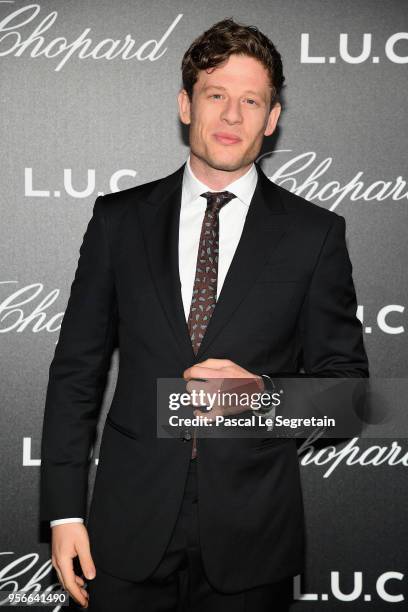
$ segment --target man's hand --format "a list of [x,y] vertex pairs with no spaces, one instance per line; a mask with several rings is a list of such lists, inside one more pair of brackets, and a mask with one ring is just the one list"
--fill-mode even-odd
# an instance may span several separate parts
[[[264,390],[264,382],[261,376],[252,373],[230,360],[224,359],[209,358],[186,369],[183,373],[183,378],[188,381],[186,388],[190,394],[194,389],[198,394],[201,390],[208,394],[216,393],[219,391],[229,393],[262,393]],[[213,418],[248,411],[248,406],[229,406],[216,404],[211,409],[209,413],[209,418]],[[203,415],[201,410],[197,409],[193,411],[195,416]],[[190,380],[192,379],[205,379],[202,381]]]
[[87,580],[95,577],[96,573],[95,567],[91,556],[88,533],[86,527],[81,523],[66,523],[64,524],[56,525],[52,527],[52,564],[56,571],[60,582],[64,589],[66,589],[74,600],[82,606],[86,608],[88,607],[89,594],[84,587],[84,580],[79,576],[75,575],[73,565],[73,559],[78,556],[82,571]]

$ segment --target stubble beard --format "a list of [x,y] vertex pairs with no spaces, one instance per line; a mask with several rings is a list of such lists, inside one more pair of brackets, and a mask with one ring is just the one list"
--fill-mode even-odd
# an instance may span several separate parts
[[205,148],[202,150],[194,148],[194,142],[190,146],[191,152],[200,160],[213,169],[226,172],[234,172],[252,163],[256,160],[256,156],[253,151],[251,152],[245,152],[242,157],[229,161],[219,160],[214,156]]

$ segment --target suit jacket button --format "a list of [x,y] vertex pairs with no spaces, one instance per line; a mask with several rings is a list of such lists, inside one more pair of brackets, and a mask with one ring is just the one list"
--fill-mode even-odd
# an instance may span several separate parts
[[192,437],[191,433],[187,430],[186,429],[183,433],[182,440],[184,441],[188,441],[192,439]]

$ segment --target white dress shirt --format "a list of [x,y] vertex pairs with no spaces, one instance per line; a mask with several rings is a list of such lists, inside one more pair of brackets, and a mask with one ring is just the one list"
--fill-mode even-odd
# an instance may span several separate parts
[[[179,230],[179,271],[183,304],[186,320],[188,321],[196,269],[197,257],[201,228],[208,200],[200,195],[208,191],[218,191],[209,188],[195,176],[191,168],[189,155],[186,163],[183,178]],[[232,199],[222,207],[219,213],[219,250],[217,288],[217,300],[242,233],[246,216],[257,184],[258,174],[255,166],[253,163],[248,171],[243,175],[223,188],[222,191],[231,191],[236,197]],[[73,522],[83,522],[82,518],[76,517],[54,520],[50,522],[51,527],[58,524]]]

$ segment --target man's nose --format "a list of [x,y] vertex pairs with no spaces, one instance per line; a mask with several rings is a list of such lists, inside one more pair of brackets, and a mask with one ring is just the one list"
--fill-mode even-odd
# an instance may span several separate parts
[[239,101],[229,100],[224,107],[221,116],[221,120],[225,120],[229,123],[233,124],[234,123],[238,123],[242,122],[242,115],[241,102]]

